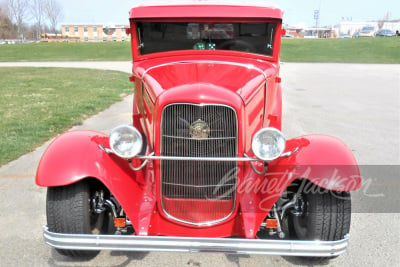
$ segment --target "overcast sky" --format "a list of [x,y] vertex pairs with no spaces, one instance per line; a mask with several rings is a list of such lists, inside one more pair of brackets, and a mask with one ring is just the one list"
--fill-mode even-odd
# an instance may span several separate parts
[[[391,19],[400,19],[400,0],[325,0],[305,0],[301,1],[291,0],[278,0],[274,1],[268,1],[279,5],[285,13],[284,18],[284,24],[292,24],[304,23],[308,26],[315,26],[314,15],[314,10],[320,9],[320,26],[328,26],[339,23],[343,18],[355,21],[377,20],[383,18],[387,12],[391,12]],[[69,0],[67,1],[60,1],[64,9],[64,17],[61,23],[90,23],[109,24],[113,23],[117,24],[124,23],[128,23],[128,13],[131,7],[138,1],[132,0]]]

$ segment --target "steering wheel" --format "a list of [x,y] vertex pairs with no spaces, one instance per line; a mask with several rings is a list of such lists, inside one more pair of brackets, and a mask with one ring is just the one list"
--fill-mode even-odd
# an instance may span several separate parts
[[224,43],[219,44],[218,49],[227,50],[231,50],[247,52],[255,52],[256,50],[256,48],[251,44],[245,41],[241,40],[230,40],[226,41],[222,42]]

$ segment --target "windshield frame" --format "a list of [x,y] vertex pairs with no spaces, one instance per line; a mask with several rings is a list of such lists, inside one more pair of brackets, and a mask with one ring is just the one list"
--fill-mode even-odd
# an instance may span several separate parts
[[[131,19],[131,36],[133,60],[138,61],[155,58],[164,57],[184,55],[191,55],[195,56],[202,55],[219,55],[234,56],[258,59],[269,61],[278,61],[279,59],[281,43],[282,23],[281,19],[268,18],[262,19],[256,19],[214,18],[175,18],[161,19],[154,18],[150,19]],[[271,56],[249,52],[226,50],[179,50],[153,53],[149,54],[140,54],[140,50],[137,32],[137,22],[175,22],[198,23],[276,23],[274,38],[273,52]]]

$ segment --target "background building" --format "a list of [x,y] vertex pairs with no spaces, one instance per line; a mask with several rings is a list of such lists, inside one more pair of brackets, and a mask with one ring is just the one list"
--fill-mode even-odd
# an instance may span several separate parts
[[285,25],[287,35],[284,37],[301,38],[335,38],[339,37],[344,34],[348,34],[350,36],[358,32],[360,32],[363,27],[370,26],[374,27],[376,32],[380,29],[387,29],[392,30],[395,34],[398,30],[400,33],[400,20],[394,20],[390,21],[366,21],[362,22],[350,21],[342,21],[338,24],[330,27],[308,27],[304,24],[305,25]]
[[334,29],[338,34],[348,34],[352,35],[356,32],[359,32],[363,27],[368,26],[373,26],[376,30],[376,31],[380,29],[388,29],[393,31],[394,32],[400,30],[400,21],[377,21],[363,22],[347,21],[343,21],[336,25]]
[[114,41],[129,41],[130,39],[126,33],[126,28],[129,28],[129,25],[116,25],[104,26],[100,24],[61,24],[61,33],[65,41],[93,42]]

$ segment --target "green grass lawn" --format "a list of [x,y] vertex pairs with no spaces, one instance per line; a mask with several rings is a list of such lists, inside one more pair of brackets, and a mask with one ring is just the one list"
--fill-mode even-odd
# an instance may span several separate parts
[[[281,60],[287,62],[332,62],[355,63],[400,63],[400,37],[395,37],[391,38],[368,38],[346,39],[322,39],[318,40],[302,39],[283,39],[282,46]],[[0,61],[100,61],[131,60],[131,53],[130,42],[106,42],[104,43],[42,43],[10,45],[0,45]]]
[[111,61],[125,61],[132,60],[130,42],[110,42],[88,43],[67,43],[42,43],[24,44],[0,45],[0,61],[4,62],[21,61]]
[[309,39],[284,39],[282,45],[281,60],[288,62],[324,62],[347,63],[383,63],[400,64],[400,37],[384,38],[376,37],[378,38],[335,39],[321,39],[317,40]]
[[0,68],[0,166],[34,149],[51,138],[75,125],[79,125],[86,118],[99,112],[133,91],[132,85],[129,81],[127,74],[119,72],[80,69],[46,68]]

